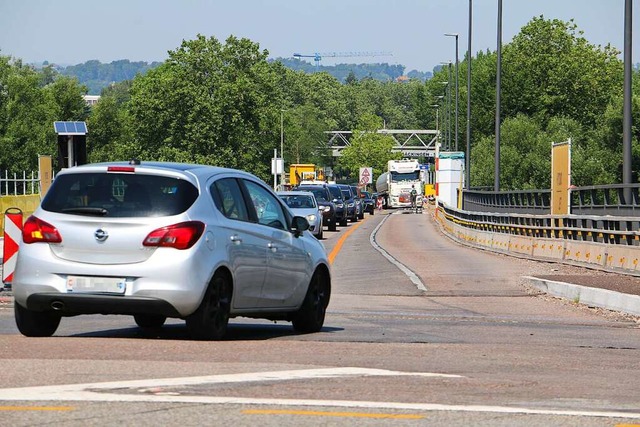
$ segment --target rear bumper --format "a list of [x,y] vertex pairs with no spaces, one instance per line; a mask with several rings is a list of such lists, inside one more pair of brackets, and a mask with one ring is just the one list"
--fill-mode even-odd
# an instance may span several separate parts
[[30,295],[27,299],[26,309],[37,311],[49,311],[53,310],[64,316],[70,316],[84,314],[119,314],[123,315],[146,314],[157,314],[177,318],[182,317],[173,306],[166,301],[154,298],[109,295],[81,294],[37,293]]

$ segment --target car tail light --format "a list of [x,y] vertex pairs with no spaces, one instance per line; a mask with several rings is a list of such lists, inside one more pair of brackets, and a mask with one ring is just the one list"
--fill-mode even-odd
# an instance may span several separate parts
[[24,243],[28,244],[41,242],[46,243],[61,243],[62,239],[57,229],[52,225],[34,216],[30,216],[23,225],[22,235]]
[[195,244],[204,232],[205,226],[202,222],[196,221],[189,221],[157,229],[148,234],[143,242],[143,246],[150,247],[172,247],[178,249],[188,249]]

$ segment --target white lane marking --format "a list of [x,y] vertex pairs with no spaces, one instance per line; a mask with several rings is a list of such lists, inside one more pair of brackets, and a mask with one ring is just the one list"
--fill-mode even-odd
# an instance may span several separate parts
[[88,390],[106,390],[132,388],[147,388],[209,384],[278,381],[345,377],[354,376],[406,376],[452,378],[463,378],[462,376],[448,374],[416,372],[405,372],[376,369],[349,367],[342,368],[326,368],[302,370],[271,371],[263,372],[193,377],[169,378],[109,382],[59,385],[0,389],[0,400],[21,400],[14,396],[28,396],[51,397],[54,392],[56,397],[61,393],[71,393]]
[[[265,381],[277,381],[303,379],[332,378],[351,376],[409,376],[455,378],[465,378],[461,376],[435,373],[418,373],[347,367],[348,368],[335,368],[248,373],[209,376],[157,379],[33,387],[0,389],[0,401],[73,401],[118,402],[184,403],[285,406],[292,407],[335,407],[373,409],[377,410],[384,409],[424,411],[440,411],[564,416],[586,416],[591,417],[640,419],[640,413],[624,412],[536,409],[532,408],[476,405],[450,405],[430,403],[376,402],[369,401],[282,399],[177,395],[158,388],[164,386],[174,386]],[[110,393],[104,391],[118,389],[121,393]]]
[[[463,378],[462,376],[434,373],[417,373],[346,367],[348,368],[336,368],[248,373],[210,376],[142,380],[50,386],[0,389],[0,401],[73,401],[118,402],[181,403],[285,406],[292,407],[332,407],[426,411],[439,411],[563,416],[577,416],[640,419],[640,413],[624,412],[536,409],[532,408],[478,405],[450,405],[430,403],[376,402],[369,401],[282,399],[176,395],[156,387],[206,384],[327,378],[351,376],[405,376]],[[121,393],[110,393],[104,391],[118,389]]]
[[379,229],[390,216],[397,213],[393,213],[388,215],[379,223],[370,236],[370,241],[371,245],[393,264],[399,269],[415,284],[418,289],[423,291],[427,291],[427,289],[421,280],[416,274],[403,264],[397,260],[387,252],[380,246],[376,243],[375,237]]

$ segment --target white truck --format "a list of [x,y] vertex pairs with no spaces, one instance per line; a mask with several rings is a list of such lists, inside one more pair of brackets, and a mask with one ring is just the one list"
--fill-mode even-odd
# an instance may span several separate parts
[[384,206],[388,208],[411,208],[411,191],[413,187],[416,190],[418,203],[422,201],[423,190],[420,177],[420,165],[417,160],[409,159],[393,160],[388,161],[387,170],[378,177],[376,181],[376,190],[379,196],[383,197]]

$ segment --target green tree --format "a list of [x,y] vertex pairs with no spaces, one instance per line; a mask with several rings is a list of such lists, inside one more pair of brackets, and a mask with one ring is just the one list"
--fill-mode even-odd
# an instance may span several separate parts
[[93,108],[91,115],[88,120],[89,133],[88,138],[88,153],[90,162],[109,161],[129,159],[134,148],[132,143],[133,139],[128,104],[130,97],[129,91],[131,86],[131,81],[123,81],[104,89],[99,101]]
[[282,105],[282,94],[277,85],[279,78],[273,71],[277,65],[267,63],[268,52],[260,50],[258,45],[246,39],[228,38],[224,44],[213,37],[209,38],[199,35],[195,40],[184,41],[179,49],[169,52],[169,59],[161,66],[135,79],[132,87],[130,106],[136,155],[148,159],[185,161],[247,169],[268,180],[270,159],[279,133],[279,111]]
[[508,116],[520,113],[538,116],[543,122],[554,116],[564,116],[572,118],[585,125],[594,125],[597,117],[615,93],[620,93],[622,88],[622,63],[618,57],[620,52],[609,45],[603,47],[590,44],[582,35],[573,21],[565,22],[557,19],[546,20],[542,16],[531,19],[505,48],[503,57],[504,113]]
[[0,126],[0,169],[18,173],[27,170],[36,170],[38,154],[43,154],[55,155],[55,144],[56,138],[53,127],[53,122],[59,119],[62,109],[57,103],[52,91],[41,87],[43,76],[31,67],[23,65],[20,60],[12,61],[10,57],[0,56],[0,116],[2,120]]

